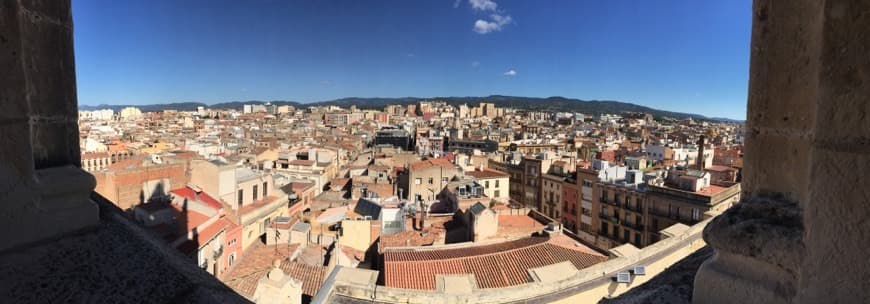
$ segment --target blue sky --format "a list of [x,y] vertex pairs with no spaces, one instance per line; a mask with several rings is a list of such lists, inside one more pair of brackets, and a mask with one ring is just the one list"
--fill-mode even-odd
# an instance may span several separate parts
[[462,0],[424,1],[344,1],[314,0],[206,1],[184,0],[121,1],[86,0],[73,2],[78,95],[80,104],[142,104],[193,101],[212,103],[237,100],[289,100],[307,102],[349,97],[405,97],[514,95],[537,97],[560,96],[583,99],[601,99],[625,101],[661,109],[740,119],[745,118],[751,21],[751,0],[712,1],[686,0],[636,1],[585,1]]

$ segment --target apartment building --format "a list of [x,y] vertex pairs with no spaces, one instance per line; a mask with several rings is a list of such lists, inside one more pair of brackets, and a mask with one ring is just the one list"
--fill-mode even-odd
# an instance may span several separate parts
[[485,169],[481,170],[477,170],[465,172],[464,174],[475,178],[479,184],[483,185],[486,196],[491,198],[497,202],[506,204],[509,203],[510,197],[510,175],[504,172],[492,169]]
[[541,193],[541,197],[540,212],[555,220],[561,218],[561,214],[563,211],[563,204],[562,200],[563,196],[563,187],[562,187],[565,177],[549,173],[541,175],[540,183]]
[[448,160],[443,158],[436,158],[416,162],[409,164],[407,169],[398,177],[398,189],[401,198],[405,198],[414,202],[424,202],[431,203],[450,181],[460,173],[457,167]]
[[191,183],[201,188],[208,193],[214,193],[223,205],[228,207],[225,211],[229,220],[242,227],[240,244],[242,251],[263,236],[272,220],[278,217],[287,215],[289,200],[288,195],[276,188],[273,176],[267,173],[233,165],[218,161],[211,161],[195,160],[191,162],[192,169]]

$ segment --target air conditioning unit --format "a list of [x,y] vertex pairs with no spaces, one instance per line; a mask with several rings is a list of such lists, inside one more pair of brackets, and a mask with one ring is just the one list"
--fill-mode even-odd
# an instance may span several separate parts
[[624,283],[626,284],[631,283],[631,276],[630,272],[626,271],[620,271],[622,272],[617,272],[616,277],[616,282],[619,283]]

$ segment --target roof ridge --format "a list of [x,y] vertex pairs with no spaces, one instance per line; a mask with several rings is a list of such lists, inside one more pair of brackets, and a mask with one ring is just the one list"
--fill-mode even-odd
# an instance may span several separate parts
[[439,251],[462,250],[472,249],[476,247],[495,246],[503,245],[512,242],[516,242],[529,240],[533,240],[535,243],[522,246],[513,247],[505,250],[501,250],[480,254],[445,258],[429,259],[430,258],[411,261],[406,260],[400,261],[392,261],[393,263],[398,262],[409,262],[432,261],[434,260],[439,261],[445,261],[454,260],[477,257],[483,257],[512,252],[542,245],[548,243],[548,239],[543,241],[535,240],[540,237],[529,237],[505,242],[469,247],[462,247],[441,249],[437,249],[422,251],[411,250],[393,251],[389,253],[410,253]]

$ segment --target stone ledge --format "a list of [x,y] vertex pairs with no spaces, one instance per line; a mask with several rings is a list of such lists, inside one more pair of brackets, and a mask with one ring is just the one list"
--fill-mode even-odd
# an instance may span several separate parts
[[802,212],[795,203],[787,201],[779,197],[754,197],[737,204],[712,221],[704,230],[704,238],[711,247],[721,252],[753,258],[782,268],[786,271],[791,273],[801,265],[804,249],[803,238]]
[[625,293],[615,298],[602,300],[598,304],[615,304],[654,303],[687,304],[692,303],[692,299],[694,280],[695,274],[702,263],[713,255],[714,251],[709,247],[704,247],[676,263],[665,271],[657,275],[645,283],[632,289]]
[[197,267],[193,261],[159,242],[126,218],[117,210],[98,202],[100,206],[100,222],[95,226],[30,245],[0,253],[0,303],[49,303],[66,302],[89,303],[124,303],[145,301],[156,303],[250,303],[222,283]]

